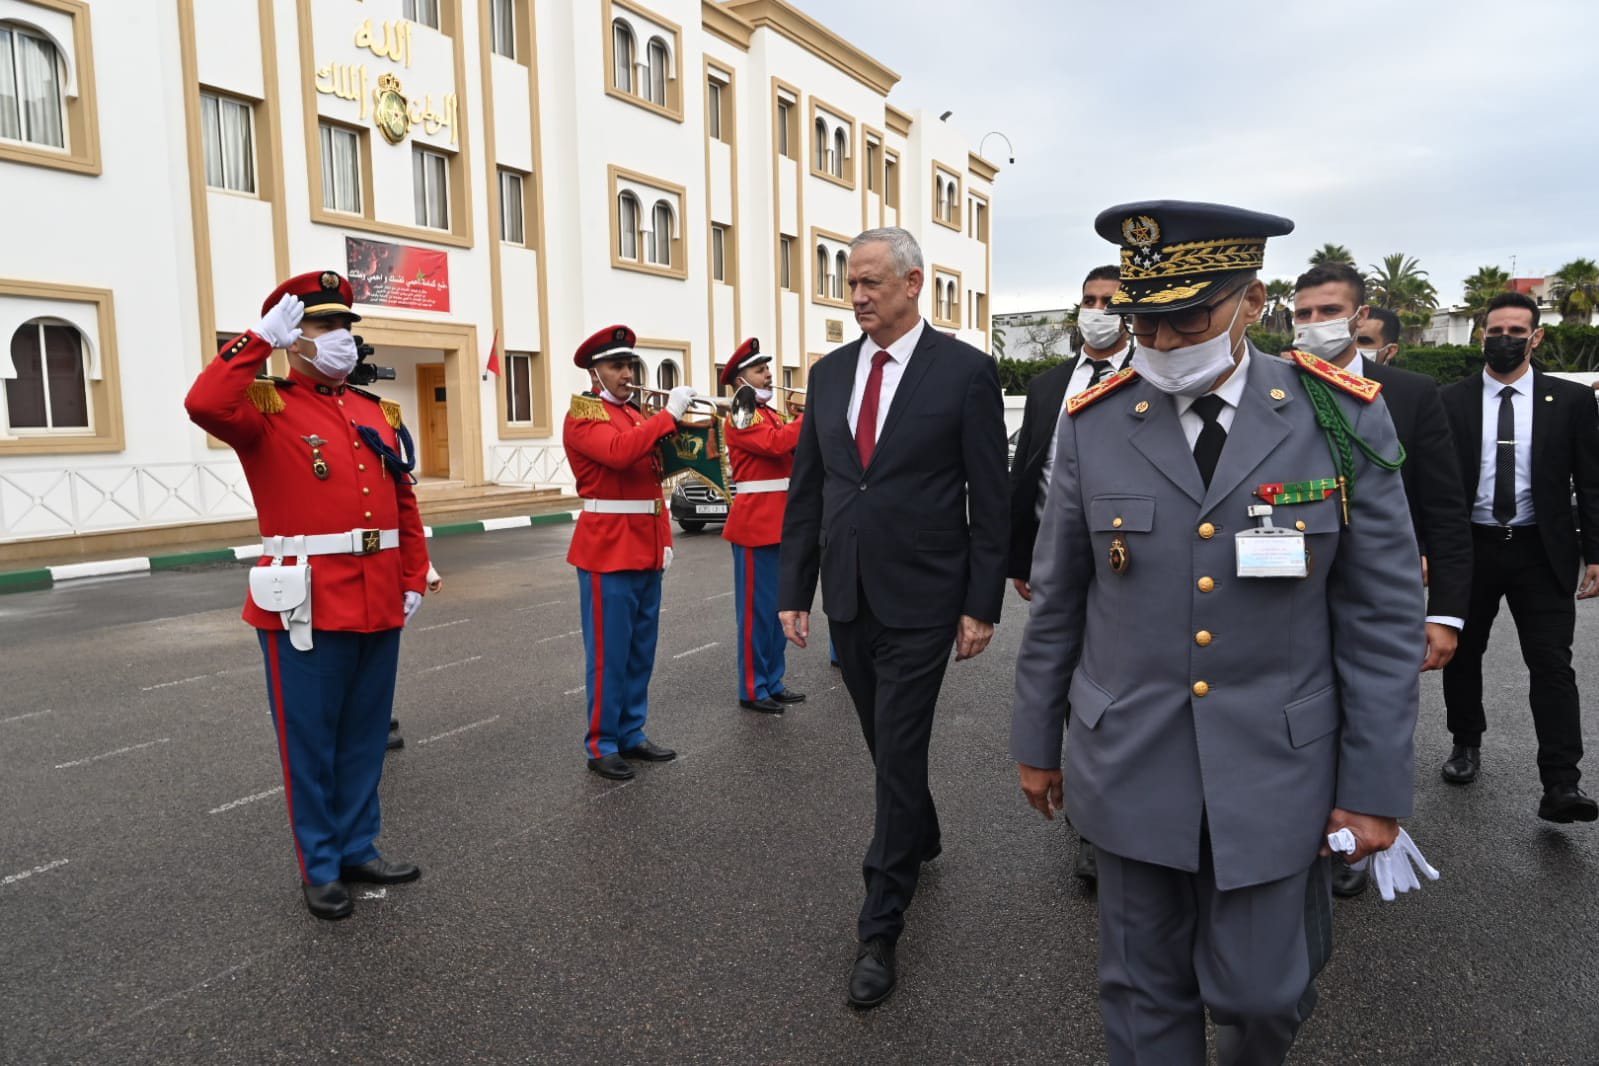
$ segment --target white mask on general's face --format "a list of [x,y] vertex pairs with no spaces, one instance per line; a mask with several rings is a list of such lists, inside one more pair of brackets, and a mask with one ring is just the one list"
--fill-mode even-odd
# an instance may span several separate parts
[[1343,319],[1335,319],[1295,325],[1294,345],[1298,349],[1328,360],[1334,359],[1348,349],[1353,340],[1351,328],[1353,316]]
[[358,361],[358,349],[353,335],[349,329],[338,329],[312,338],[318,350],[310,362],[319,372],[330,378],[341,379],[347,377]]
[[1234,365],[1233,354],[1237,347],[1232,340],[1231,330],[1237,319],[1244,301],[1240,299],[1226,330],[1215,337],[1197,344],[1166,351],[1140,346],[1135,350],[1131,366],[1144,378],[1161,391],[1169,394],[1196,397],[1209,390],[1211,383]]
[[1083,309],[1078,312],[1077,326],[1088,346],[1100,350],[1111,347],[1120,337],[1123,327],[1122,316],[1105,311],[1096,309]]

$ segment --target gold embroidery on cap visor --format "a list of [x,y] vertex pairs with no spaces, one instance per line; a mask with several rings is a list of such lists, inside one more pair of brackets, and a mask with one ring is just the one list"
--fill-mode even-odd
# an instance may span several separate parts
[[[1260,269],[1264,262],[1265,240],[1220,239],[1208,241],[1182,243],[1154,250],[1121,249],[1121,287],[1112,297],[1112,305],[1163,305],[1193,297],[1214,281],[1192,282],[1194,278],[1206,275]],[[1168,281],[1166,286],[1145,292],[1149,282]]]

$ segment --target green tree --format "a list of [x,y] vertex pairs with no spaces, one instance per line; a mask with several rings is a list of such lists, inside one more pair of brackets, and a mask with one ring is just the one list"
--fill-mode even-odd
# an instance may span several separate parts
[[1419,261],[1402,253],[1394,253],[1384,257],[1381,264],[1368,266],[1367,282],[1369,303],[1403,313],[1409,312],[1430,312],[1437,307],[1437,291],[1429,279],[1428,272],[1419,267]]
[[1555,272],[1549,293],[1556,303],[1564,322],[1579,325],[1589,325],[1593,311],[1599,307],[1599,264],[1591,259],[1581,258],[1568,263]]
[[1466,309],[1473,321],[1473,338],[1481,328],[1486,315],[1488,302],[1496,295],[1509,290],[1511,278],[1508,272],[1497,266],[1482,266],[1464,281]]
[[1353,267],[1356,262],[1351,252],[1343,245],[1327,243],[1310,256],[1308,262],[1312,267],[1326,264],[1339,263]]
[[1294,293],[1293,282],[1287,279],[1274,279],[1266,284],[1267,305],[1262,325],[1271,332],[1280,333],[1292,333],[1291,315],[1292,299]]

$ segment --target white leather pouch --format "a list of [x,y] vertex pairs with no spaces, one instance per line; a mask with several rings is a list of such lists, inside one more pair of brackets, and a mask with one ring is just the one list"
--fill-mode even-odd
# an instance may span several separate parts
[[[250,596],[253,602],[263,610],[277,613],[290,634],[292,644],[297,650],[308,651],[312,649],[311,567],[302,554],[296,554],[295,547],[303,554],[305,544],[301,537],[297,546],[294,539],[285,539],[283,556],[273,557],[269,565],[252,568],[249,573]],[[284,565],[283,560],[287,556],[303,560],[296,565]]]

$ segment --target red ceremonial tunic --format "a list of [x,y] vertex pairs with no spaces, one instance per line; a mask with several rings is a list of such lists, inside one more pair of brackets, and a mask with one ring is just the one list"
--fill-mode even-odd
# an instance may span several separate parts
[[[758,410],[758,419],[750,426],[739,430],[729,419],[723,423],[735,483],[789,478],[791,474],[802,424],[803,414],[786,424],[770,406],[762,405]],[[758,547],[778,544],[781,539],[787,491],[754,493],[736,492],[723,533],[724,540],[747,547]]]
[[[252,492],[262,537],[338,533],[360,528],[399,529],[400,547],[367,555],[335,554],[311,556],[313,629],[372,633],[403,626],[403,591],[424,592],[429,562],[421,519],[412,486],[390,475],[385,464],[358,436],[358,426],[376,429],[386,445],[398,451],[397,437],[377,399],[351,388],[322,386],[295,371],[286,382],[257,385],[260,395],[280,398],[283,409],[267,414],[252,401],[249,388],[273,347],[252,332],[232,340],[201,373],[184,401],[192,421],[236,450]],[[261,629],[282,630],[278,614],[261,610],[246,596],[243,619]],[[313,471],[311,436],[319,438],[328,476],[319,480]]]
[[608,500],[654,500],[659,506],[656,514],[605,514],[580,511],[566,560],[572,565],[593,572],[662,569],[665,548],[672,545],[669,516],[663,503],[662,472],[656,444],[676,429],[676,420],[666,411],[646,417],[635,407],[586,394],[575,396],[564,423],[563,442],[580,498]]

